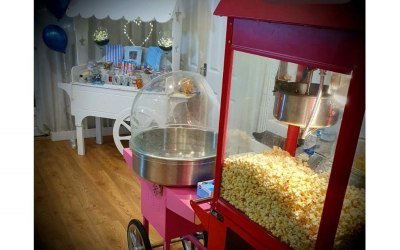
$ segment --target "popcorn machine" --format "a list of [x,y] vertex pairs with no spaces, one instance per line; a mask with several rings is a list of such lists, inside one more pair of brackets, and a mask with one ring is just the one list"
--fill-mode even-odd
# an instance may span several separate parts
[[[365,110],[365,45],[364,19],[365,7],[362,1],[355,0],[337,4],[278,4],[263,0],[241,1],[221,0],[213,14],[228,17],[225,50],[225,55],[216,164],[214,196],[210,202],[210,210],[204,210],[199,206],[203,201],[192,201],[191,205],[208,233],[208,249],[328,249],[345,247],[350,242],[360,245],[364,242],[365,214],[365,190],[350,183],[349,179],[354,165],[354,159]],[[272,149],[265,153],[238,145],[230,145],[229,130],[239,130],[248,135],[261,127],[263,111],[271,113],[263,119],[269,122],[263,127],[271,130],[271,117],[280,129],[284,128],[286,135],[284,151],[271,145]],[[300,142],[308,137],[314,130],[338,126],[337,136],[329,151],[327,164],[330,171],[319,171],[310,167],[309,162],[298,159]],[[272,88],[255,84],[251,73],[252,67],[261,69],[263,82],[272,82]],[[251,65],[245,70],[240,70],[240,58],[253,57]],[[265,88],[274,94],[273,101],[264,100],[261,93]],[[239,80],[240,76],[250,71],[248,75]],[[257,120],[252,123],[246,121]]]

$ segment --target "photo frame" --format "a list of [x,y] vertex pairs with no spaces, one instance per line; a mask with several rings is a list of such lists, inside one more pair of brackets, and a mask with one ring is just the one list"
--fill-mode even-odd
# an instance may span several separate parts
[[145,63],[146,66],[149,66],[156,71],[159,71],[160,69],[161,60],[163,53],[163,51],[158,47],[151,47],[147,48]]
[[124,49],[124,60],[133,62],[136,65],[134,66],[139,66],[141,65],[142,53],[142,49],[141,47],[133,46],[125,46]]

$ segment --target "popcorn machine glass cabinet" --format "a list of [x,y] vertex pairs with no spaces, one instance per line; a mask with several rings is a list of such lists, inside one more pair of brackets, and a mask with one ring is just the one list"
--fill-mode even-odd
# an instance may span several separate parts
[[[335,151],[335,145],[341,122],[341,114],[346,103],[347,92],[351,76],[320,69],[310,69],[305,66],[240,52],[234,51],[230,103],[224,165],[223,164],[220,196],[255,222],[263,227],[274,236],[294,249],[312,249],[316,242],[329,179],[329,173]],[[364,226],[365,189],[350,182],[348,186],[334,245],[339,248],[345,246],[349,237],[356,237]],[[284,151],[288,125],[301,127],[295,157],[290,156],[288,152]],[[312,152],[306,150],[311,144],[313,148]]]

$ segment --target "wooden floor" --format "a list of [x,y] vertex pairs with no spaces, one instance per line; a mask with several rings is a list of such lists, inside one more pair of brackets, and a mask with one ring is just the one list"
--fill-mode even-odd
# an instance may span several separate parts
[[[103,145],[97,145],[94,138],[85,138],[86,150],[85,156],[79,156],[68,141],[53,142],[47,139],[35,139],[34,144],[34,229],[35,249],[80,249],[84,250],[105,249],[127,249],[126,228],[131,219],[136,218],[141,220],[142,216],[140,210],[140,188],[134,172],[128,168],[125,162],[115,146],[112,137],[105,137]],[[151,243],[159,243],[162,239],[151,227],[150,232]],[[172,244],[172,249],[182,249],[181,243]]]

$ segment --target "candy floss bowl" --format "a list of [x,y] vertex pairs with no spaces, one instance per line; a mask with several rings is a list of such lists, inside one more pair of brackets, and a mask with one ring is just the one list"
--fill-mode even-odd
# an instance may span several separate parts
[[132,149],[133,165],[135,172],[140,176],[152,182],[163,185],[170,186],[178,186],[195,185],[197,182],[214,178],[216,136],[213,132],[190,128],[174,128],[170,127],[148,130],[135,137],[133,141],[134,149]]
[[131,112],[131,121],[132,135],[130,141],[130,147],[132,151],[133,168],[137,175],[153,183],[168,186],[193,186],[199,182],[214,178],[215,159],[216,155],[219,103],[204,77],[196,73],[180,71],[164,74],[154,79],[143,87],[134,100]]

